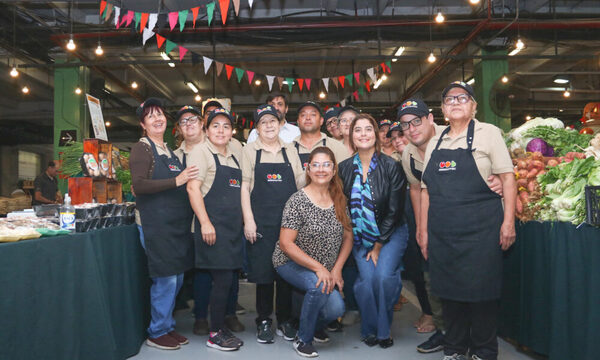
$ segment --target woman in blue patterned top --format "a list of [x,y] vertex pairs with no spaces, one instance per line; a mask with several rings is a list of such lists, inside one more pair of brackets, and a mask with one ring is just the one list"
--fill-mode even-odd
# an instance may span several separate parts
[[406,185],[406,178],[398,162],[381,152],[376,121],[369,114],[360,114],[353,121],[350,128],[350,142],[355,152],[354,156],[340,163],[339,173],[344,185],[344,192],[349,201],[349,206],[354,238],[353,254],[359,270],[359,277],[354,286],[354,290],[361,316],[361,339],[369,346],[380,345],[383,349],[393,345],[390,330],[393,314],[393,306],[399,298],[402,287],[400,274],[403,267],[402,258],[407,245],[408,231],[403,219],[404,197]]

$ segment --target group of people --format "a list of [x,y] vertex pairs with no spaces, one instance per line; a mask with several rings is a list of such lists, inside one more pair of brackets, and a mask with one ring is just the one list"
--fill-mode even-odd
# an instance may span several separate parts
[[[208,335],[207,346],[225,351],[238,350],[244,343],[231,332],[244,330],[236,317],[238,270],[245,267],[249,281],[256,284],[256,336],[258,343],[273,344],[276,334],[292,342],[297,354],[307,357],[319,356],[314,344],[331,341],[325,329],[336,330],[342,317],[360,318],[360,338],[366,345],[387,348],[393,345],[391,329],[394,305],[398,302],[402,288],[402,270],[413,281],[423,314],[414,326],[435,333],[416,349],[422,352],[444,351],[444,360],[497,359],[496,320],[501,281],[501,254],[515,241],[514,212],[516,195],[511,161],[499,129],[474,119],[477,105],[471,86],[457,81],[442,91],[442,110],[450,125],[443,127],[435,125],[432,114],[422,100],[410,99],[402,104],[394,121],[376,119],[349,106],[329,108],[324,114],[318,104],[309,100],[297,108],[297,127],[286,121],[288,106],[285,95],[272,96],[254,111],[254,127],[245,146],[233,138],[234,118],[216,99],[208,102],[200,109],[186,105],[175,114],[178,132],[184,137],[179,149],[171,151],[163,139],[167,123],[163,102],[150,97],[136,110],[144,135],[131,151],[130,165],[139,214],[140,239],[147,255],[151,287],[151,319],[146,344],[163,349],[177,349],[189,340],[177,332],[172,314],[185,271],[194,269],[195,333]],[[278,326],[272,325],[274,308]],[[331,137],[321,132],[323,124]]]

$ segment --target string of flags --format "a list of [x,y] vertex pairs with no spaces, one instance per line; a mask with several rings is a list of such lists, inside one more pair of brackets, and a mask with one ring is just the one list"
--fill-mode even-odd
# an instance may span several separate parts
[[[114,13],[114,24],[117,29],[123,26],[128,27],[134,24],[134,28],[139,30],[142,35],[142,44],[145,45],[148,40],[155,36],[158,48],[168,54],[177,49],[180,62],[190,53],[193,66],[203,62],[205,75],[207,74],[211,66],[215,67],[217,77],[224,73],[229,81],[235,73],[235,78],[240,84],[245,75],[249,84],[260,76],[266,78],[269,90],[271,92],[276,79],[280,90],[286,85],[291,94],[295,83],[301,93],[305,88],[309,92],[314,83],[322,82],[327,93],[332,82],[337,89],[353,89],[352,98],[357,101],[367,92],[371,92],[380,72],[391,74],[391,61],[386,61],[365,70],[343,75],[317,79],[309,78],[298,78],[261,74],[227,64],[189,50],[185,47],[176,43],[157,33],[153,30],[158,24],[158,30],[163,27],[159,22],[159,13],[145,13],[122,9],[106,1],[102,0],[100,4],[100,15],[107,22]],[[183,31],[189,14],[191,11],[194,29],[195,28],[200,6],[166,14],[171,32],[179,23],[179,30]],[[222,21],[225,25],[230,0],[218,0],[221,11]],[[206,5],[209,26],[212,21],[217,0]],[[233,0],[236,16],[239,11],[239,0]],[[248,0],[251,8],[253,1]]]

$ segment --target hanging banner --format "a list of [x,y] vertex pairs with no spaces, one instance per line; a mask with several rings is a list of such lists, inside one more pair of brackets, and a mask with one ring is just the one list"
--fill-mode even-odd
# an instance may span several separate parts
[[101,139],[107,141],[108,139],[105,124],[103,117],[100,101],[96,98],[86,93],[86,96],[92,124],[94,131],[95,138]]

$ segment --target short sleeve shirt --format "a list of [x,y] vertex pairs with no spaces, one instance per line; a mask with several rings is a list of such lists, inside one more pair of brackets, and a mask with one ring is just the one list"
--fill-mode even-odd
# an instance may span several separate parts
[[292,143],[294,150],[297,143],[299,151],[294,153],[299,154],[305,154],[309,153],[313,150],[318,147],[323,146],[323,138],[325,141],[325,146],[329,148],[333,152],[335,157],[338,164],[352,155],[344,144],[339,141],[332,138],[328,137],[323,133],[321,133],[321,138],[310,149],[306,147],[300,142],[301,136],[296,137]]
[[[334,206],[324,209],[316,205],[311,201],[303,190],[300,190],[291,196],[284,207],[281,227],[298,231],[298,233],[295,244],[309,256],[320,263],[331,272],[337,260],[341,247],[344,229],[342,224],[337,220]],[[278,241],[272,256],[274,268],[283,265],[290,261],[289,257],[281,250],[280,245]]]
[[[403,169],[406,175],[409,184],[419,184],[422,182],[415,177],[411,170],[411,156],[414,161],[415,170],[423,172],[424,167],[423,164],[423,158],[418,151],[417,147],[410,142],[405,148],[402,155],[402,163]],[[435,130],[435,135],[441,134],[446,127],[434,124]]]
[[[58,190],[57,182],[56,178],[52,178],[48,176],[46,172],[44,172],[37,176],[34,181],[34,193],[39,191],[44,198],[54,201],[56,197]],[[32,200],[34,205],[39,203],[35,199],[35,195]]]
[[206,141],[194,147],[191,152],[187,156],[187,166],[191,166],[195,165],[199,170],[197,180],[202,181],[201,190],[202,195],[205,196],[210,190],[213,184],[216,173],[216,163],[212,154],[217,154],[217,156],[221,165],[237,168],[239,168],[235,161],[236,159],[239,163],[241,159],[232,150],[231,145],[227,145],[227,155],[222,155],[213,145],[210,141],[206,140]]
[[[489,185],[488,177],[493,174],[495,175],[509,172],[513,172],[513,166],[508,149],[503,139],[501,131],[499,128],[491,124],[479,122],[478,120],[472,119],[475,123],[473,144],[472,145],[474,159],[479,172],[484,181]],[[466,140],[467,128],[461,134],[452,139],[447,133],[443,138],[440,145],[439,149],[456,149],[461,148],[466,149],[467,145]],[[427,147],[425,155],[425,159],[423,168],[425,169],[433,151],[439,139],[441,134],[436,134],[430,141]],[[426,188],[426,184],[422,183],[421,187]]]

